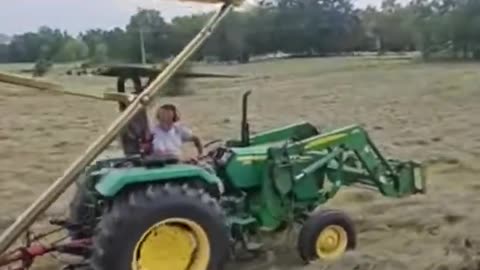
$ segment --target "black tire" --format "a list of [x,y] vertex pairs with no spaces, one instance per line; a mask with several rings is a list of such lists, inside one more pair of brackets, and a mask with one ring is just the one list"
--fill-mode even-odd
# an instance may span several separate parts
[[74,196],[69,206],[69,222],[75,225],[74,228],[68,228],[69,236],[73,239],[79,239],[92,237],[94,233],[97,215],[95,207],[95,200],[92,196],[90,190],[92,183],[90,183],[88,175],[90,171],[90,169],[80,175],[77,180],[77,188],[75,192]]
[[222,270],[230,255],[230,242],[229,232],[224,215],[218,203],[207,193],[202,190],[191,188],[187,186],[173,186],[168,185],[152,185],[128,193],[114,201],[108,213],[105,214],[99,224],[94,240],[94,247],[91,261],[93,270],[130,270],[136,245],[146,230],[155,224],[169,218],[184,218],[195,222],[205,231],[210,245],[210,257],[207,270]]
[[343,229],[346,234],[346,242],[347,240],[346,250],[351,250],[356,248],[357,242],[357,235],[353,221],[343,212],[336,210],[327,209],[325,210],[319,210],[311,214],[302,227],[298,237],[297,248],[301,259],[307,264],[312,261],[326,259],[324,258],[320,258],[316,251],[316,241],[321,232],[331,225],[336,225]]

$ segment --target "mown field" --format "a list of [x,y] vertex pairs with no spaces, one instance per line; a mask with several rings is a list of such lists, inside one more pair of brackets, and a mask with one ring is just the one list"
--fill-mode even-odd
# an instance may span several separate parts
[[[363,190],[345,190],[327,206],[340,208],[351,214],[359,228],[359,249],[347,255],[345,259],[332,265],[301,266],[293,247],[280,248],[252,262],[231,266],[237,269],[326,269],[359,270],[384,269],[447,270],[480,269],[480,210],[478,206],[480,199],[480,88],[480,70],[478,64],[420,64],[402,60],[367,58],[319,58],[315,59],[280,60],[253,64],[224,66],[203,66],[202,70],[243,74],[242,78],[227,80],[192,80],[189,86],[195,93],[187,97],[163,98],[160,102],[173,102],[179,105],[183,121],[205,140],[239,136],[241,95],[246,90],[253,90],[250,105],[250,121],[253,132],[306,120],[322,128],[340,127],[352,124],[362,124],[386,156],[422,161],[429,164],[429,187],[427,195],[394,200],[382,198],[378,194]],[[0,83],[0,154],[0,230],[5,228],[61,173],[117,115],[117,107],[114,103],[50,93]],[[60,82],[68,90],[101,95],[102,91],[115,88],[114,80],[95,77],[71,77],[55,73],[47,78]],[[67,193],[49,210],[47,215],[62,215],[65,211],[65,203],[71,193]],[[0,66],[0,70],[14,69],[19,66]],[[117,147],[114,143],[110,149],[113,153]]]

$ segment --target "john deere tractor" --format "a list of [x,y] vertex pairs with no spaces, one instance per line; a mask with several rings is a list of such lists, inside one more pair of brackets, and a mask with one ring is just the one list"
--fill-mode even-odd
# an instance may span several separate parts
[[94,269],[138,270],[143,269],[167,270],[184,269],[222,269],[225,263],[242,247],[246,250],[255,250],[259,248],[258,242],[253,245],[250,239],[260,232],[279,233],[292,224],[302,224],[297,243],[299,256],[305,261],[338,259],[348,250],[356,247],[356,231],[352,220],[339,210],[324,209],[320,206],[329,200],[344,186],[362,185],[376,189],[385,196],[396,197],[424,192],[425,181],[419,163],[385,159],[377,149],[364,129],[355,125],[322,132],[309,123],[298,123],[254,135],[250,134],[247,119],[247,92],[243,99],[243,119],[241,125],[241,137],[237,140],[217,141],[210,143],[208,154],[197,163],[190,164],[175,160],[161,160],[141,152],[117,159],[101,160],[88,167],[83,175],[82,186],[72,204],[71,222],[80,225],[70,231],[74,238],[93,238],[94,245],[90,257]]

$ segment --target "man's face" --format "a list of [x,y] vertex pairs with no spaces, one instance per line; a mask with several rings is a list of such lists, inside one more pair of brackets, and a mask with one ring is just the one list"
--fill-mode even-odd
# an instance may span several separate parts
[[170,110],[162,109],[160,109],[159,112],[159,119],[160,123],[167,125],[169,125],[173,124],[174,120],[173,122],[174,116],[174,112]]

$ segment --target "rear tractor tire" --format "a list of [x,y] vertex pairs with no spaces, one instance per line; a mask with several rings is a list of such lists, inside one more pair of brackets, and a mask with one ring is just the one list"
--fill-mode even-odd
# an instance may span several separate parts
[[347,251],[356,248],[356,233],[353,221],[343,212],[336,210],[320,210],[311,214],[304,224],[299,234],[297,245],[298,251],[303,261],[307,264],[313,261],[334,261],[340,259]]
[[111,208],[103,217],[99,224],[94,240],[94,246],[91,262],[94,270],[212,270],[222,270],[229,257],[230,253],[230,241],[229,232],[225,218],[219,205],[209,194],[200,190],[184,186],[172,186],[168,184],[164,186],[149,186],[133,191],[115,200]]

